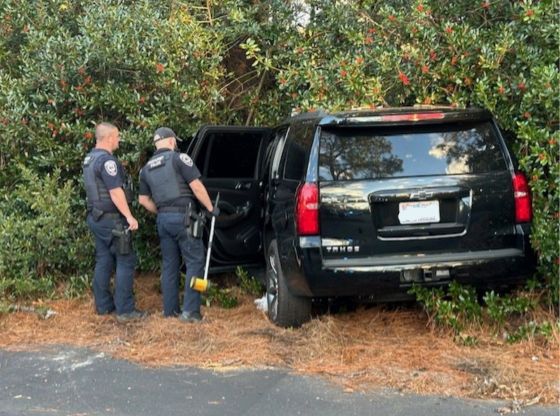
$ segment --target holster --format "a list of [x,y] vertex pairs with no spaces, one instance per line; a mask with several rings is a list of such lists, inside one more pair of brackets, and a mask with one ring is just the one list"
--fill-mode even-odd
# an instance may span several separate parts
[[206,221],[206,217],[201,213],[197,209],[193,203],[189,203],[186,208],[186,211],[184,219],[184,224],[188,234],[194,238],[198,239],[202,238],[204,227]]
[[132,249],[132,241],[131,234],[130,230],[124,228],[122,224],[117,224],[115,229],[112,230],[113,237],[116,237],[116,244],[115,248],[116,254],[121,255],[127,255],[131,253]]
[[93,220],[97,222],[103,216],[104,212],[101,210],[97,208],[93,207],[91,211],[91,213]]

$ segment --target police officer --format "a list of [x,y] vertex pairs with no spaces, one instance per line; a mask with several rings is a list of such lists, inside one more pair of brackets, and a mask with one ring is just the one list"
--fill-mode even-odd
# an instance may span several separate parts
[[[130,232],[138,229],[138,223],[132,214],[128,205],[132,196],[131,189],[124,184],[126,176],[122,166],[112,154],[118,148],[120,138],[118,129],[113,124],[102,122],[95,127],[96,146],[86,157],[83,164],[83,175],[87,198],[87,223],[95,238],[96,260],[93,282],[96,312],[101,315],[109,314],[116,310],[118,322],[124,322],[145,317],[146,313],[136,309],[133,291],[133,280],[136,258],[131,246]],[[110,280],[116,262],[116,270],[114,296],[110,288]]]
[[[182,322],[198,322],[202,320],[200,309],[200,293],[190,288],[190,281],[193,276],[203,276],[205,255],[202,239],[194,236],[187,229],[185,223],[186,208],[190,205],[195,207],[196,199],[212,215],[217,216],[219,212],[218,208],[213,206],[206,189],[200,180],[200,172],[187,154],[177,152],[177,140],[180,140],[170,128],[163,127],[156,129],[153,140],[156,150],[154,154],[142,169],[140,173],[139,203],[152,213],[157,214],[157,227],[162,255],[162,269],[161,285],[163,297],[163,316],[178,316]],[[181,255],[186,266],[186,280],[182,314],[179,305],[179,288]]]

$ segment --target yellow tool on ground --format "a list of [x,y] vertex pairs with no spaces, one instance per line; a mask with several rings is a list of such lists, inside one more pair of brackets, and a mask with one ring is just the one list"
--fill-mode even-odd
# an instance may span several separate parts
[[[208,246],[205,267],[204,273],[204,277],[202,278],[194,276],[191,279],[190,283],[190,287],[194,290],[201,292],[205,292],[209,287],[208,274],[212,243],[213,241],[215,223],[216,217],[212,214]],[[219,199],[219,194],[218,193],[214,204],[217,208]]]

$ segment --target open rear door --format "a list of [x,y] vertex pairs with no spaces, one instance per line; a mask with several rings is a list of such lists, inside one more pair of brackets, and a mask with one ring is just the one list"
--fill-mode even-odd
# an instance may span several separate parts
[[190,148],[191,155],[202,175],[202,179],[213,201],[218,193],[220,194],[219,207],[222,214],[217,218],[212,253],[212,269],[217,270],[230,268],[235,265],[245,265],[256,264],[262,261],[263,178],[265,153],[271,132],[269,128],[220,126],[205,126],[198,131]]

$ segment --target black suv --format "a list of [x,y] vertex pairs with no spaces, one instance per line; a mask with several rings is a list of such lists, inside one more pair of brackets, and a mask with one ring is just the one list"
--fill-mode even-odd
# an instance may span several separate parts
[[202,179],[212,196],[220,192],[220,208],[224,214],[217,219],[212,262],[215,270],[241,264],[254,265],[265,259],[268,312],[271,321],[282,326],[298,326],[310,318],[312,299],[348,296],[383,300],[404,298],[411,285],[446,285],[452,280],[483,287],[506,285],[529,276],[535,263],[529,244],[531,203],[527,180],[519,171],[491,114],[483,109],[434,108],[386,109],[329,114],[320,112],[303,114],[288,119],[275,129],[207,126],[198,132],[189,149],[203,175]]

